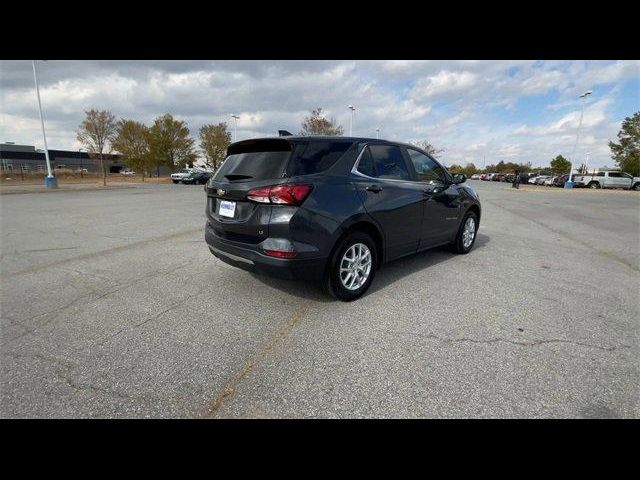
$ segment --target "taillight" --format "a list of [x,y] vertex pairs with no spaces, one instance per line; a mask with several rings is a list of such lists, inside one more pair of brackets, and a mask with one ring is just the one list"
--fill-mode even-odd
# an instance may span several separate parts
[[263,250],[266,255],[278,258],[292,258],[296,256],[296,252],[292,251],[285,251],[273,250],[265,249]]
[[267,203],[293,205],[301,205],[314,187],[308,184],[283,184],[267,187],[262,187],[250,190],[247,194],[247,199],[260,203]]

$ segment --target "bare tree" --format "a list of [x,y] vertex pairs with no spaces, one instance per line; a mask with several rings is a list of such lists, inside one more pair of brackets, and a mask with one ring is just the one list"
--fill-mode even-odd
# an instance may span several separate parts
[[104,154],[110,154],[112,146],[111,144],[116,133],[116,126],[115,117],[110,111],[104,110],[101,111],[92,109],[88,111],[85,111],[86,117],[79,126],[77,133],[77,139],[87,150],[91,157],[99,157],[103,178],[103,185],[106,186],[106,171],[104,165]]
[[216,125],[203,125],[199,130],[200,147],[204,153],[207,165],[216,170],[220,164],[224,161],[227,149],[231,141],[231,136],[226,123],[220,123]]
[[421,140],[423,141],[412,142],[412,144],[420,148],[430,155],[434,157],[438,156],[446,150],[434,147],[430,142],[426,140]]
[[302,130],[299,135],[318,135],[339,136],[343,135],[343,127],[337,124],[333,118],[329,120],[324,117],[323,110],[320,106],[317,108],[312,110],[310,115],[305,118],[302,123]]

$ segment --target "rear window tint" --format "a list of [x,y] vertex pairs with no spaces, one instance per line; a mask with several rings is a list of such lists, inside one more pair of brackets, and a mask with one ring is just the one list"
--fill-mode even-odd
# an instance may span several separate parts
[[334,142],[312,141],[299,144],[288,168],[288,175],[293,176],[315,174],[326,170],[335,164],[351,145],[349,142]]
[[215,181],[247,181],[273,179],[281,178],[290,155],[290,152],[252,152],[229,155],[223,163],[215,176]]

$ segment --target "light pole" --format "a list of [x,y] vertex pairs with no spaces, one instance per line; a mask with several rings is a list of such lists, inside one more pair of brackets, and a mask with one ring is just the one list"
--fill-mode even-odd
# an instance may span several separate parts
[[377,128],[376,129],[376,139],[379,139],[379,135],[380,129],[379,127]]
[[81,178],[83,178],[83,171],[82,154],[83,148],[79,148],[78,151],[79,151],[80,161],[80,168]]
[[585,167],[585,174],[588,174],[588,167],[590,155],[590,152],[586,152]]
[[43,137],[44,143],[44,148],[48,174],[45,178],[45,184],[46,188],[57,188],[57,181],[52,172],[47,143],[42,109],[38,83],[37,76],[35,60],[32,60],[33,71],[37,97]]
[[237,122],[240,117],[238,116],[240,115],[232,114],[231,117],[234,118],[234,130],[233,141],[235,142],[237,138]]
[[353,134],[353,121],[354,115],[356,108],[352,105],[348,105],[348,107],[351,111],[350,127],[350,131],[349,136],[352,136]]
[[570,159],[570,163],[571,163],[569,175],[567,182],[565,181],[564,188],[573,188],[572,176],[573,164],[577,148],[579,142],[581,126],[582,124],[586,97],[593,92],[589,90],[579,96],[582,100],[582,104],[580,117],[577,132],[576,141],[574,146],[573,153]]

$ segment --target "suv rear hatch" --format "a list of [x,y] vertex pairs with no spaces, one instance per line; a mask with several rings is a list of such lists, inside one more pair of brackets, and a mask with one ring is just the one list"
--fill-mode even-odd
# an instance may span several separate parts
[[314,174],[329,169],[354,142],[343,140],[317,140],[274,138],[248,140],[235,143],[229,146],[226,159],[207,186],[207,214],[210,218],[212,227],[217,235],[228,240],[255,244],[259,243],[269,236],[269,225],[273,210],[288,207],[289,213],[303,202],[314,187],[298,177]]

